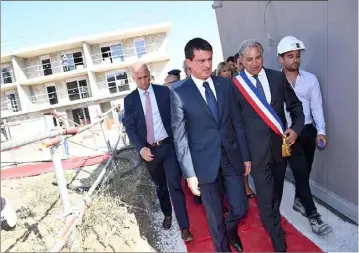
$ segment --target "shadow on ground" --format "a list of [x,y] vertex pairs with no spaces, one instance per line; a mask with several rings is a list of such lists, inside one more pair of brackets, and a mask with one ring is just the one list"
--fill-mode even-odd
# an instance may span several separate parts
[[[118,213],[118,218],[114,213],[118,210],[126,208],[126,214],[133,214],[139,230],[140,237],[146,240],[153,250],[159,252],[160,250],[157,241],[157,232],[154,226],[154,220],[152,214],[157,211],[158,207],[157,200],[155,193],[155,188],[144,165],[139,163],[139,156],[135,150],[130,149],[122,152],[118,155],[116,161],[118,165],[116,169],[107,173],[103,182],[97,190],[98,194],[93,200],[112,202],[110,213],[106,214],[106,210],[102,210],[102,215],[108,216],[109,219],[116,220],[118,224],[115,229],[120,230],[120,234],[130,227],[120,216],[124,213]],[[91,176],[80,180],[81,185],[91,185],[101,171],[105,163],[100,166],[98,166]],[[94,209],[99,207],[93,206],[87,212],[99,212]],[[85,220],[87,219],[88,225],[85,223],[83,227],[90,225],[88,219],[89,215],[85,215]],[[96,225],[91,224],[92,230]],[[107,220],[107,224],[112,222]]]

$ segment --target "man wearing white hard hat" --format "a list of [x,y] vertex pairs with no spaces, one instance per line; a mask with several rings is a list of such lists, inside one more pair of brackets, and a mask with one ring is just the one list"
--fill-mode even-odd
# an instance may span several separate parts
[[[279,43],[277,49],[277,53],[279,61],[282,66],[282,70],[285,74],[288,81],[293,88],[298,98],[301,100],[305,117],[305,125],[295,144],[291,148],[291,156],[287,158],[290,165],[295,179],[296,191],[293,207],[293,209],[301,213],[303,216],[308,217],[313,232],[319,235],[324,235],[331,232],[332,228],[323,222],[315,206],[309,184],[309,179],[315,152],[316,146],[323,149],[327,143],[327,139],[325,133],[325,123],[322,102],[322,97],[319,82],[315,75],[299,68],[300,67],[301,51],[305,49],[304,43],[293,36],[285,36]],[[288,127],[292,126],[289,113],[286,113]]]

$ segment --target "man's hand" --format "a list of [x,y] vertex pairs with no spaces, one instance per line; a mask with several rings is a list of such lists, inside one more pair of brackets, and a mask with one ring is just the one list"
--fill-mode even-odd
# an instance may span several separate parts
[[200,196],[200,191],[198,185],[198,178],[196,177],[189,177],[191,178],[187,178],[187,182],[188,186],[193,194],[197,196]]
[[327,137],[325,135],[319,134],[318,134],[316,138],[317,147],[318,145],[319,147],[319,143],[321,140],[323,144],[321,148],[325,149],[324,148],[326,147],[327,143]]
[[248,176],[250,174],[251,170],[251,161],[247,161],[245,162],[244,163],[244,167],[245,171],[244,176]]
[[140,150],[140,154],[143,159],[148,162],[151,162],[153,159],[154,155],[152,154],[150,149],[146,147],[145,147]]
[[289,146],[293,145],[295,142],[297,138],[297,133],[293,130],[290,128],[288,128],[284,133],[285,137],[286,135],[286,141],[288,145],[289,143]]

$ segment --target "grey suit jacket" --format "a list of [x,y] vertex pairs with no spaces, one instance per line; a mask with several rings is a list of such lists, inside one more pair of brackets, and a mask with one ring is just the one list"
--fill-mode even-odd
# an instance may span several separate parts
[[216,91],[220,120],[219,125],[214,119],[206,102],[203,98],[195,84],[191,78],[184,80],[182,84],[174,88],[171,92],[171,122],[175,147],[180,165],[185,178],[197,176],[200,183],[211,183],[216,179],[219,170],[221,157],[221,149],[224,148],[230,162],[235,170],[239,175],[243,175],[244,171],[244,161],[250,161],[250,154],[244,129],[238,106],[233,95],[234,84],[231,80],[216,76],[212,76]]

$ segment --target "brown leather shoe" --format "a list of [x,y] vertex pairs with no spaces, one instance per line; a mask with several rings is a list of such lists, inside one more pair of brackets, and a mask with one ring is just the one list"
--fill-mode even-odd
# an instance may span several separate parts
[[165,217],[162,224],[164,229],[167,230],[169,230],[171,228],[172,222],[172,217],[170,216],[165,216]]
[[193,240],[193,236],[189,229],[182,229],[181,231],[181,235],[182,239],[186,242],[192,241]]

